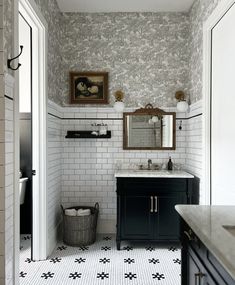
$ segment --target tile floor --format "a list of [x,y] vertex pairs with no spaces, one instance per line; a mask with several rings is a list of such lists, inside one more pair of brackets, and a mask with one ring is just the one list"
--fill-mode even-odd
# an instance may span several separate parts
[[21,238],[20,264],[20,285],[49,284],[62,285],[71,284],[94,285],[98,284],[111,285],[150,285],[154,284],[165,285],[180,285],[180,270],[181,266],[180,255],[180,249],[173,245],[165,246],[141,244],[122,244],[122,250],[116,251],[115,236],[111,235],[102,236],[98,236],[95,244],[85,247],[70,247],[62,243],[59,243],[49,258],[45,261],[35,262],[30,259],[30,236],[22,235]]

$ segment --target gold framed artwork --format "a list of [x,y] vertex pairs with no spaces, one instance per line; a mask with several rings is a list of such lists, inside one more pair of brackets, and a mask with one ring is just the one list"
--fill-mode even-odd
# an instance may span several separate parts
[[71,104],[108,104],[108,72],[70,72],[70,100]]

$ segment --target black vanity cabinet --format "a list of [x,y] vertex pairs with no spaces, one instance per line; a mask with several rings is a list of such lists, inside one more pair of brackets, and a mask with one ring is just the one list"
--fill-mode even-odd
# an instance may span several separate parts
[[121,240],[144,241],[179,241],[179,230],[180,232],[179,216],[175,209],[175,204],[180,204],[197,203],[193,199],[193,178],[139,178],[133,177],[127,178],[121,177],[117,177],[117,235],[116,239],[117,243],[117,249],[120,249]]
[[182,252],[181,250],[182,258],[181,256],[182,261],[181,274],[182,278],[181,284],[184,285],[235,285],[235,281],[231,277],[217,260],[200,240],[182,218],[181,223],[181,234]]

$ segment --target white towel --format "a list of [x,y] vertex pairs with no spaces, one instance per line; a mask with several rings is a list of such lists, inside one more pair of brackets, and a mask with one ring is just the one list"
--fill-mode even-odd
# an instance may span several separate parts
[[78,210],[77,211],[77,216],[87,216],[91,214],[91,213],[90,209],[80,209]]
[[77,213],[76,209],[65,209],[65,215],[70,216],[76,216],[77,214]]

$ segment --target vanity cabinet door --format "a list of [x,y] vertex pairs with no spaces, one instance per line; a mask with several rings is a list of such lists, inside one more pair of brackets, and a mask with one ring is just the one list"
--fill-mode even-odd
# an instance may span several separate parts
[[160,240],[174,240],[178,241],[179,240],[180,232],[180,218],[178,214],[175,209],[175,205],[178,204],[187,204],[187,197],[186,193],[182,192],[176,192],[172,193],[168,193],[162,194],[160,196],[156,196],[155,200],[155,204],[157,201],[157,208],[155,205],[155,212],[157,213],[156,220],[157,218],[156,234],[156,238]]
[[192,249],[189,246],[188,257],[188,285],[225,285],[225,283],[219,278],[221,280],[217,280],[217,279],[212,277],[211,273],[208,271],[204,265],[199,259]]
[[148,239],[152,239],[153,235],[153,229],[151,221],[151,217],[152,213],[150,208],[153,207],[153,196],[135,195],[125,195],[121,197],[121,223],[122,225],[121,230],[121,234],[122,238],[131,239],[144,240]]

